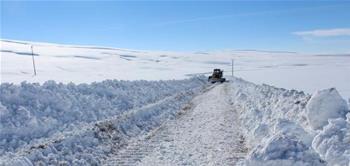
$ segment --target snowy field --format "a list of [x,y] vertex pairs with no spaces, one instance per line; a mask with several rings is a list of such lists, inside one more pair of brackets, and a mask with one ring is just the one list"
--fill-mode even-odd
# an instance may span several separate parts
[[[284,88],[301,90],[312,93],[320,89],[335,87],[343,97],[350,98],[350,88],[348,83],[350,82],[350,54],[332,55],[327,54],[309,55],[291,52],[252,50],[239,50],[184,52],[152,51],[135,50],[89,46],[78,46],[28,42],[1,40],[1,82],[10,82],[19,83],[23,81],[44,83],[47,80],[54,80],[61,82],[88,83],[107,79],[130,80],[156,80],[179,79],[187,78],[194,74],[211,72],[213,68],[220,68],[226,71],[224,74],[231,75],[231,59],[235,59],[235,75],[256,83],[264,83]],[[33,45],[38,76],[33,77],[33,72],[31,52],[30,46]]]

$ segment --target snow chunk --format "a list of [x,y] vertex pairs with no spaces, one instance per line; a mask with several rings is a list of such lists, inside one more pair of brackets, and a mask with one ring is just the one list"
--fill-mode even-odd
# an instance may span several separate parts
[[285,135],[292,136],[296,137],[297,139],[302,141],[303,143],[304,144],[310,147],[313,139],[312,135],[311,135],[304,130],[300,125],[292,121],[284,119],[278,119],[278,120],[275,126],[274,127],[274,133],[277,134],[281,134]]
[[279,163],[293,163],[297,165],[324,165],[324,161],[320,160],[319,156],[300,140],[296,137],[288,135],[278,134],[270,138],[266,145],[263,147],[257,147],[252,153],[249,160],[252,162],[249,165],[260,163],[264,164],[275,165]]
[[308,121],[310,125],[313,129],[322,129],[323,127],[324,126],[328,124],[328,119],[333,118],[344,118],[348,109],[346,101],[341,97],[335,88],[330,88],[332,89],[327,89],[318,91],[312,96],[306,107],[306,113]]
[[350,165],[350,113],[347,113],[347,120],[341,118],[329,120],[329,124],[323,128],[323,130],[313,139],[312,146],[320,155],[323,158],[327,161],[329,165]]

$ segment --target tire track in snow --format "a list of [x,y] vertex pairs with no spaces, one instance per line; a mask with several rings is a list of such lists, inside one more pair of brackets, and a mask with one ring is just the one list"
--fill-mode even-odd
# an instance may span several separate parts
[[233,103],[230,99],[231,84],[225,83],[208,90],[194,98],[179,114],[176,118],[168,121],[162,126],[145,137],[134,140],[117,154],[106,161],[105,165],[195,165],[235,165],[242,162],[247,152],[244,139],[240,132],[239,123],[236,111],[231,108]]

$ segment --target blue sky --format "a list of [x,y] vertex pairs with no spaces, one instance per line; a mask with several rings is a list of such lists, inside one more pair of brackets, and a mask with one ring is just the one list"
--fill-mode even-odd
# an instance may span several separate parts
[[310,53],[350,53],[350,1],[339,1],[335,2],[325,1],[290,1],[286,2],[270,1],[245,1],[203,2],[199,1],[187,2],[182,1],[170,2],[154,2],[88,1],[63,2],[33,1],[1,1],[1,38],[6,39],[73,44],[82,44],[106,46],[136,49],[186,51],[236,49],[255,49],[292,51]]

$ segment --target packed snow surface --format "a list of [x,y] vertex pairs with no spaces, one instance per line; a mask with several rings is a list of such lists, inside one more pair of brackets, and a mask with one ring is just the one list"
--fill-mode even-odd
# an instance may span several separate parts
[[237,111],[232,109],[232,102],[230,97],[232,89],[229,84],[222,84],[214,87],[210,87],[203,93],[194,98],[174,119],[168,121],[156,131],[151,134],[155,136],[148,137],[135,141],[123,151],[111,157],[106,162],[107,165],[142,165],[146,166],[153,165],[233,165],[243,161],[247,151],[244,139],[240,131]]
[[[107,79],[130,80],[156,80],[183,79],[198,74],[211,72],[215,68],[225,69],[224,75],[231,75],[231,60],[234,59],[234,75],[256,83],[264,83],[284,88],[301,90],[312,93],[320,89],[335,87],[344,98],[350,98],[350,88],[348,83],[350,82],[350,54],[340,54],[334,55],[330,54],[310,55],[292,52],[257,50],[233,50],[211,51],[182,52],[137,50],[91,46],[66,45],[42,43],[6,40],[0,40],[1,48],[1,73],[0,82],[8,82],[19,83],[23,81],[44,83],[48,80],[54,80],[58,82],[90,83]],[[37,72],[37,76],[33,76],[33,69],[31,53],[31,46],[33,46],[34,56]]]

